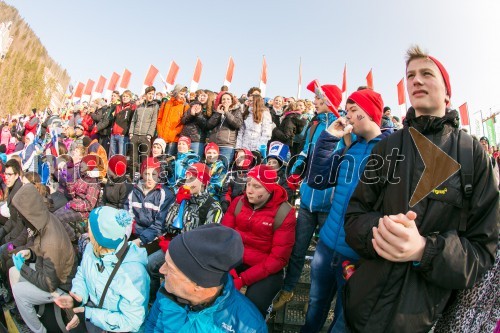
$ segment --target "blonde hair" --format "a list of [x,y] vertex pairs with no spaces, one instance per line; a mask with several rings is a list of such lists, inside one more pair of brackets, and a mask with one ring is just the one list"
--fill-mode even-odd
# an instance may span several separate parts
[[409,63],[414,60],[416,59],[427,58],[429,57],[429,54],[421,49],[418,45],[413,45],[407,50],[406,55],[406,67],[408,67]]

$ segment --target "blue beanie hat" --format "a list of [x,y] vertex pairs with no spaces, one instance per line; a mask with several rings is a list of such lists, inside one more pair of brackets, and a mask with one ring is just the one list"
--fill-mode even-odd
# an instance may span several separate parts
[[289,151],[289,146],[282,143],[283,142],[276,141],[272,141],[269,147],[269,152],[267,158],[274,158],[280,161],[282,164],[287,161],[287,159]]
[[124,210],[120,210],[106,206],[102,206],[92,210],[89,216],[89,226],[92,232],[94,238],[98,244],[106,248],[112,249],[116,249],[125,238],[126,238],[127,228],[131,225],[132,219],[129,213]]

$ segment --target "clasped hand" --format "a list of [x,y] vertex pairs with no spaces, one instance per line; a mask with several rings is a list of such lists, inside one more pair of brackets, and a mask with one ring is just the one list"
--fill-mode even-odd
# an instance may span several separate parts
[[379,219],[378,227],[373,227],[373,236],[372,243],[374,248],[378,255],[390,261],[395,262],[421,261],[427,239],[421,236],[415,223],[415,220],[417,216],[415,212],[409,211],[406,215],[402,214],[385,216]]

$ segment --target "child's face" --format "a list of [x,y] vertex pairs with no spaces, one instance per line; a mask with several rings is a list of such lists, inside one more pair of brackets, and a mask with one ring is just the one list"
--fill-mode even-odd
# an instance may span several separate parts
[[161,145],[156,143],[156,144],[153,145],[152,150],[152,156],[155,157],[156,157],[162,154],[163,153]]
[[268,160],[266,164],[274,169],[274,170],[278,170],[280,168],[279,161],[277,159],[273,158],[268,158]]
[[219,155],[217,151],[213,149],[209,149],[205,154],[206,158],[206,160],[208,163],[212,163],[217,161]]
[[180,141],[178,142],[178,146],[177,148],[179,153],[184,153],[188,152],[189,148],[188,144],[184,141]]

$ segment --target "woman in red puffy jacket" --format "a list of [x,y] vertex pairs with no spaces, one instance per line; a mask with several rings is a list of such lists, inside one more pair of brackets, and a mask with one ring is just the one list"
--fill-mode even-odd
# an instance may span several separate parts
[[[272,301],[283,285],[283,269],[287,265],[294,244],[296,219],[295,210],[287,202],[287,193],[277,182],[277,172],[267,165],[259,165],[248,171],[246,189],[243,195],[233,200],[222,220],[222,224],[232,228],[239,232],[242,238],[244,246],[243,263],[231,273],[235,286],[238,290],[243,286],[247,286],[246,296],[253,302],[264,316],[270,313]],[[285,205],[281,210],[285,215],[280,219],[278,212],[283,205]]]

